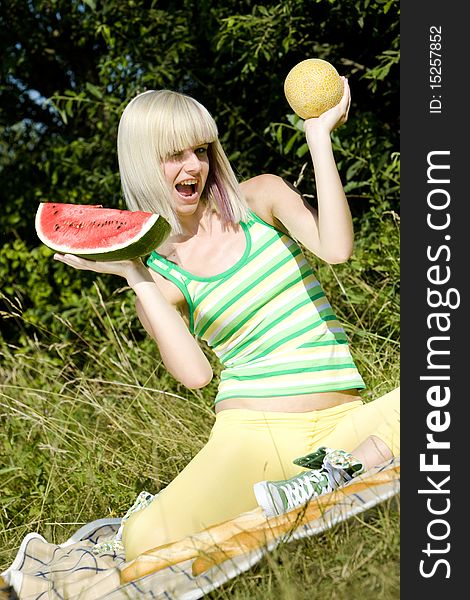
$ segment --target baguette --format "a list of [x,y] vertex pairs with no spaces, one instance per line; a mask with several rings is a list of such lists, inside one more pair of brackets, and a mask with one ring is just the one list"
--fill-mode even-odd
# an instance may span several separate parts
[[147,551],[130,562],[120,573],[121,583],[126,583],[195,557],[192,567],[193,576],[197,576],[214,566],[228,559],[264,546],[269,542],[319,517],[327,510],[335,505],[345,497],[355,494],[365,489],[388,483],[398,479],[400,470],[399,464],[390,468],[379,472],[363,479],[359,478],[348,485],[332,492],[313,499],[307,504],[279,516],[267,519],[261,507],[245,513],[235,518],[208,528],[197,534]]
[[[390,473],[391,469],[385,472],[379,473],[362,481],[353,482],[345,488],[341,488],[332,492],[313,499],[308,503],[289,512],[265,521],[261,527],[237,534],[224,542],[217,548],[196,558],[192,566],[192,574],[196,576],[201,574],[210,568],[228,559],[251,551],[267,544],[271,541],[287,533],[292,532],[300,526],[317,519],[329,509],[338,504],[342,499],[370,487],[384,484],[396,479],[396,473]],[[394,466],[394,471],[400,468]]]
[[120,576],[123,584],[186,560],[208,552],[242,531],[249,530],[258,526],[262,523],[266,523],[266,518],[262,509],[259,507],[253,510],[243,513],[237,517],[206,529],[192,536],[186,537],[178,541],[163,545],[147,551],[134,559],[122,570]]

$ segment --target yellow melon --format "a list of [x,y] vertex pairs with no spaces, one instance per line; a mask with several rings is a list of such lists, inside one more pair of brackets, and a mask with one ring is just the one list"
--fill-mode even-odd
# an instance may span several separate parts
[[343,81],[334,67],[325,60],[312,58],[300,62],[292,68],[285,79],[284,90],[287,101],[295,113],[303,119],[317,117],[340,102],[343,94]]

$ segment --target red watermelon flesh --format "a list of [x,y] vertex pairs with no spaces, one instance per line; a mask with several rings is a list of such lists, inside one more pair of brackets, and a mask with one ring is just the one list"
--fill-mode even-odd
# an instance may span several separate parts
[[148,254],[162,243],[170,233],[171,227],[164,218],[153,213],[105,208],[98,205],[81,205],[49,202],[40,204],[37,211],[35,225],[37,235],[44,244],[56,252],[63,254],[71,254],[94,260],[124,260],[137,258]]

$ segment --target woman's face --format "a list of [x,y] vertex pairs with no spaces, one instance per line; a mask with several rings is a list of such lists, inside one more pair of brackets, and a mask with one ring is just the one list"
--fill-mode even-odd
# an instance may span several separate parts
[[206,183],[209,171],[208,144],[202,144],[202,145],[186,149],[174,154],[163,162],[163,169],[165,177],[172,191],[172,196],[176,212],[181,216],[193,214],[197,208]]

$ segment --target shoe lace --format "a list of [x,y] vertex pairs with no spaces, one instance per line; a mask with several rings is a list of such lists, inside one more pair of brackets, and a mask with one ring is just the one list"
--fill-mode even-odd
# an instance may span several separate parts
[[325,474],[321,471],[312,471],[304,474],[291,481],[287,482],[280,486],[285,495],[287,503],[287,508],[291,509],[305,503],[313,497],[325,492],[331,491],[331,486],[329,481]]

